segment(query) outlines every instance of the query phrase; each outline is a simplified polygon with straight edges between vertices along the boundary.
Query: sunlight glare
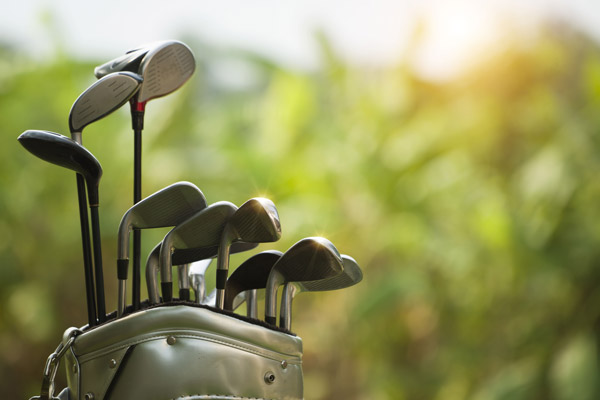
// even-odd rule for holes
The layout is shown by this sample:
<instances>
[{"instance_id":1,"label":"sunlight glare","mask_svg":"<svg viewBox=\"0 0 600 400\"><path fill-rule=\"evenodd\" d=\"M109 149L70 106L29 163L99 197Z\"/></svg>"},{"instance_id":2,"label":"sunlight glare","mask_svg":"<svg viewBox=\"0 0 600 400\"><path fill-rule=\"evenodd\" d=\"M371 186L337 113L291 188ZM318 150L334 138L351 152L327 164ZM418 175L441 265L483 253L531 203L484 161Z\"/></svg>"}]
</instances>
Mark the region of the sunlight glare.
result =
<instances>
[{"instance_id":1,"label":"sunlight glare","mask_svg":"<svg viewBox=\"0 0 600 400\"><path fill-rule=\"evenodd\" d=\"M498 18L498 9L491 7L485 7L474 2L462 1L449 2L430 4L424 12L425 29L413 61L417 70L424 78L437 81L450 79L458 74L471 64L490 54L494 44L498 42L501 36L500 18Z\"/></svg>"}]
</instances>

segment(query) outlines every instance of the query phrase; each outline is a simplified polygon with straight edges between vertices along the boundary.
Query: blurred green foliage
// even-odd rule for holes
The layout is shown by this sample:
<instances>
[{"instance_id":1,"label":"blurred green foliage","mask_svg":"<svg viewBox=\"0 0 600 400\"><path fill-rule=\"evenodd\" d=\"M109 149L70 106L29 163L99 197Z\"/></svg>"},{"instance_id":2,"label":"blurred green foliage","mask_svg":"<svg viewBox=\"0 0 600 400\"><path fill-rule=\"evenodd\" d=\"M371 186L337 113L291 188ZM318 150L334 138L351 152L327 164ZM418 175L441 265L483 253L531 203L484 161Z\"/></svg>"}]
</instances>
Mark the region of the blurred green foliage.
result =
<instances>
[{"instance_id":1,"label":"blurred green foliage","mask_svg":"<svg viewBox=\"0 0 600 400\"><path fill-rule=\"evenodd\" d=\"M316 72L290 70L254 54L220 51L192 40L185 40L196 52L199 67L194 78L175 95L148 103L144 145L144 196L180 179L198 184L210 202L228 200L238 204L258 194L271 198L278 207L283 226L282 241L256 249L285 249L304 236L321 235L330 238L342 252L354 256L364 269L365 280L358 286L338 292L300 295L295 301L293 329L303 338L306 399L584 400L600 398L595 325L600 313L600 206L600 112L600 50L595 43L563 26L550 26L531 42L512 41L490 58L449 82L436 83L421 80L406 58L394 67L377 69L348 64L320 37L322 64ZM25 399L38 392L43 364L67 327L86 324L74 174L36 159L18 146L16 137L26 129L45 129L68 135L67 115L73 100L93 81L93 63L78 62L59 50L52 60L35 61L7 48L0 50L0 238L0 397ZM118 221L131 202L132 137L126 108L86 128L83 141L102 163L101 211L108 309L116 309L115 243ZM143 255L147 253L166 231L144 232ZM232 267L246 258L247 254L233 257Z\"/></svg>"}]
</instances>

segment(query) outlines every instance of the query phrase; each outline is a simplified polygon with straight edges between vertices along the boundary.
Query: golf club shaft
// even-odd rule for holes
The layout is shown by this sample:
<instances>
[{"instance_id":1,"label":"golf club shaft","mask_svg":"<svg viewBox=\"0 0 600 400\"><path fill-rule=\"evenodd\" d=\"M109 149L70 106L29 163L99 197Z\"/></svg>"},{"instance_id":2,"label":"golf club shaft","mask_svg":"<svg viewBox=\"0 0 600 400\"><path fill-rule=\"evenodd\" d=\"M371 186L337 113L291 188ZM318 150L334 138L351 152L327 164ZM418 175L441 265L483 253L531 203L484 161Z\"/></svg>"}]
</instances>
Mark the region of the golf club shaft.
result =
<instances>
[{"instance_id":1,"label":"golf club shaft","mask_svg":"<svg viewBox=\"0 0 600 400\"><path fill-rule=\"evenodd\" d=\"M281 297L280 314L279 326L284 329L291 330L292 306L292 301L295 295L296 288L292 282L288 282L284 285Z\"/></svg>"},{"instance_id":2,"label":"golf club shaft","mask_svg":"<svg viewBox=\"0 0 600 400\"><path fill-rule=\"evenodd\" d=\"M246 291L246 304L247 310L246 314L248 316L246 317L258 319L257 300L257 289L253 289Z\"/></svg>"},{"instance_id":3,"label":"golf club shaft","mask_svg":"<svg viewBox=\"0 0 600 400\"><path fill-rule=\"evenodd\" d=\"M185 264L181 265L178 265L178 269L179 287L180 287L179 292L179 296L180 300L184 300L189 301L190 299L190 291L189 287L190 285L189 274L188 276L189 270L189 264Z\"/></svg>"},{"instance_id":4,"label":"golf club shaft","mask_svg":"<svg viewBox=\"0 0 600 400\"><path fill-rule=\"evenodd\" d=\"M98 317L100 324L106 320L106 314L104 290L103 265L102 259L101 242L100 227L98 205L91 205L90 208L91 216L94 262L96 290L96 296Z\"/></svg>"},{"instance_id":5,"label":"golf club shaft","mask_svg":"<svg viewBox=\"0 0 600 400\"><path fill-rule=\"evenodd\" d=\"M135 100L131 100L131 107L132 125L134 132L134 185L133 189L134 195L134 204L138 203L142 198L142 178L141 174L142 166L142 136L145 102L140 103ZM141 278L141 232L138 228L133 230L133 253L132 262L133 266L132 281L132 302L134 311L140 308L141 295L140 290L141 286L140 282Z\"/></svg>"},{"instance_id":6,"label":"golf club shaft","mask_svg":"<svg viewBox=\"0 0 600 400\"><path fill-rule=\"evenodd\" d=\"M96 316L96 309L94 288L93 281L93 271L91 251L90 240L89 224L87 208L87 202L83 175L77 174L77 187L80 218L82 242L84 263L84 268L86 292L86 297L88 313L88 323L90 327L97 325Z\"/></svg>"}]
</instances>

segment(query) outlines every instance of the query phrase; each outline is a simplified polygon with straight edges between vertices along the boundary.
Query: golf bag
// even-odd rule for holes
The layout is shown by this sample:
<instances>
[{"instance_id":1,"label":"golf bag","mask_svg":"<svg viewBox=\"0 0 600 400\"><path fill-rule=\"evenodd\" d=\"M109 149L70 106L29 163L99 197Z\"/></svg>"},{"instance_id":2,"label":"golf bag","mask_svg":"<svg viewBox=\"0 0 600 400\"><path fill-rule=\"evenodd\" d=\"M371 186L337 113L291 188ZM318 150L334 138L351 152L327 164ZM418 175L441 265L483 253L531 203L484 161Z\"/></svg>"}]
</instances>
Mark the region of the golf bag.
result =
<instances>
[{"instance_id":1,"label":"golf bag","mask_svg":"<svg viewBox=\"0 0 600 400\"><path fill-rule=\"evenodd\" d=\"M45 369L41 395L31 399L92 400L112 399L179 400L221 399L225 400L260 399L303 399L302 352L302 339L276 328L270 328L264 323L202 306L176 303L146 309L84 331L72 327L67 330L56 352L51 355ZM62 357L65 363L68 387L54 398L54 379Z\"/></svg>"}]
</instances>

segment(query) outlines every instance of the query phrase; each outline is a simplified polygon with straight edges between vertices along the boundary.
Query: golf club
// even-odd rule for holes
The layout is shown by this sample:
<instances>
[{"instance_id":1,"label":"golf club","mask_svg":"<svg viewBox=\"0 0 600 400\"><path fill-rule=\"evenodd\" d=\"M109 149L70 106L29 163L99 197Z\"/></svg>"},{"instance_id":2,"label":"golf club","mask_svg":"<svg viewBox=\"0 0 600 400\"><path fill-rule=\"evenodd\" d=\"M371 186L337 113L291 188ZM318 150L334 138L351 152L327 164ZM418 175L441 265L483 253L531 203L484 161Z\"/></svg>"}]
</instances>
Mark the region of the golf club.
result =
<instances>
[{"instance_id":1,"label":"golf club","mask_svg":"<svg viewBox=\"0 0 600 400\"><path fill-rule=\"evenodd\" d=\"M257 243L272 242L277 241L281 236L281 226L276 207L271 200L264 198L257 197L249 200L240 206L227 222L224 229L219 246L219 252L217 260L217 276L216 280L217 296L216 304L217 308L223 309L224 305L225 287L228 275L229 263L229 250L232 243L236 241L240 241Z\"/></svg>"},{"instance_id":2,"label":"golf club","mask_svg":"<svg viewBox=\"0 0 600 400\"><path fill-rule=\"evenodd\" d=\"M275 250L268 250L257 254L247 259L234 271L226 282L224 302L224 310L233 311L233 304L234 300L239 293L247 292L252 292L257 289L265 288L270 272L274 265L281 257L283 253ZM256 301L256 292L250 296L255 298L250 300L247 295L245 296L247 301L247 316L257 318Z\"/></svg>"},{"instance_id":3,"label":"golf club","mask_svg":"<svg viewBox=\"0 0 600 400\"><path fill-rule=\"evenodd\" d=\"M323 279L335 276L343 272L343 262L340 254L333 244L327 239L320 237L309 237L300 240L287 250L274 265L268 278L265 290L265 322L276 326L276 303L277 293L279 286L288 282L307 281Z\"/></svg>"},{"instance_id":4,"label":"golf club","mask_svg":"<svg viewBox=\"0 0 600 400\"><path fill-rule=\"evenodd\" d=\"M94 75L99 79L114 72L126 71L138 73L140 64L143 58L151 48L155 47L161 42L151 44L127 51L125 54L94 68Z\"/></svg>"},{"instance_id":5,"label":"golf club","mask_svg":"<svg viewBox=\"0 0 600 400\"><path fill-rule=\"evenodd\" d=\"M291 331L292 300L298 293L336 290L346 288L354 285L358 283L362 280L362 273L361 269L355 260L351 257L347 255L342 255L344 271L340 274L329 278L304 282L287 282L284 286L281 299L280 316L280 327Z\"/></svg>"},{"instance_id":6,"label":"golf club","mask_svg":"<svg viewBox=\"0 0 600 400\"><path fill-rule=\"evenodd\" d=\"M128 272L130 231L135 228L142 229L176 226L200 210L206 208L206 200L199 188L188 182L178 182L160 190L134 205L123 216L119 226L118 235L118 258L117 262L119 285L118 316L122 315L125 309L126 301L126 283ZM134 310L138 309L134 305Z\"/></svg>"},{"instance_id":7,"label":"golf club","mask_svg":"<svg viewBox=\"0 0 600 400\"><path fill-rule=\"evenodd\" d=\"M71 108L69 115L69 125L71 136L77 143L82 144L82 132L85 127L93 122L98 120L118 109L130 99L140 87L141 79L139 75L126 72L121 72L108 75L96 82L83 92L75 101ZM99 198L89 198L89 202L92 224L92 234L98 315L100 322L104 322L106 318L103 271L101 246L100 225L98 212ZM79 174L77 180L78 193L84 191L84 183ZM82 225L88 225L87 210L81 221ZM80 199L84 198L80 195Z\"/></svg>"},{"instance_id":8,"label":"golf club","mask_svg":"<svg viewBox=\"0 0 600 400\"><path fill-rule=\"evenodd\" d=\"M19 136L18 140L29 152L45 161L75 171L78 178L87 181L87 188L90 199L98 198L98 183L102 174L102 170L98 161L87 149L68 137L50 131L28 130ZM94 290L89 228L88 224L81 223L81 229L87 306L88 310L88 322L90 327L95 326L97 317ZM87 204L85 191L81 191L78 186L80 221L87 221Z\"/></svg>"},{"instance_id":9,"label":"golf club","mask_svg":"<svg viewBox=\"0 0 600 400\"><path fill-rule=\"evenodd\" d=\"M171 259L172 265L178 265L190 263L199 263L208 262L207 268L213 258L217 256L218 250L218 246L205 247L185 249L175 249ZM146 267L146 279L150 302L155 305L160 302L158 283L159 265L161 241L156 245L147 258ZM236 242L231 246L231 254L243 252L256 248L258 244L254 243ZM188 274L192 283L192 287L194 287L194 279L200 280L200 289L201 293L196 292L196 303L201 303L205 292L205 287L204 276L193 278L191 270Z\"/></svg>"},{"instance_id":10,"label":"golf club","mask_svg":"<svg viewBox=\"0 0 600 400\"><path fill-rule=\"evenodd\" d=\"M224 228L225 224L238 208L230 202L222 201L210 205L174 228L163 238L160 254L161 286L163 301L168 302L172 301L172 259L173 252L177 249L213 247L219 244Z\"/></svg>"},{"instance_id":11,"label":"golf club","mask_svg":"<svg viewBox=\"0 0 600 400\"><path fill-rule=\"evenodd\" d=\"M142 197L142 133L144 122L145 108L147 101L167 95L181 87L192 75L195 69L195 60L192 52L184 43L172 40L153 43L133 50L124 56L111 61L95 69L95 75L100 78L105 74L120 69L139 73L144 78L144 83L136 95L130 102L131 107L132 125L134 132L134 172L133 203L140 201ZM133 284L132 290L134 310L139 307L140 297L140 267L141 233L138 229L134 229L133 252Z\"/></svg>"}]
</instances>

